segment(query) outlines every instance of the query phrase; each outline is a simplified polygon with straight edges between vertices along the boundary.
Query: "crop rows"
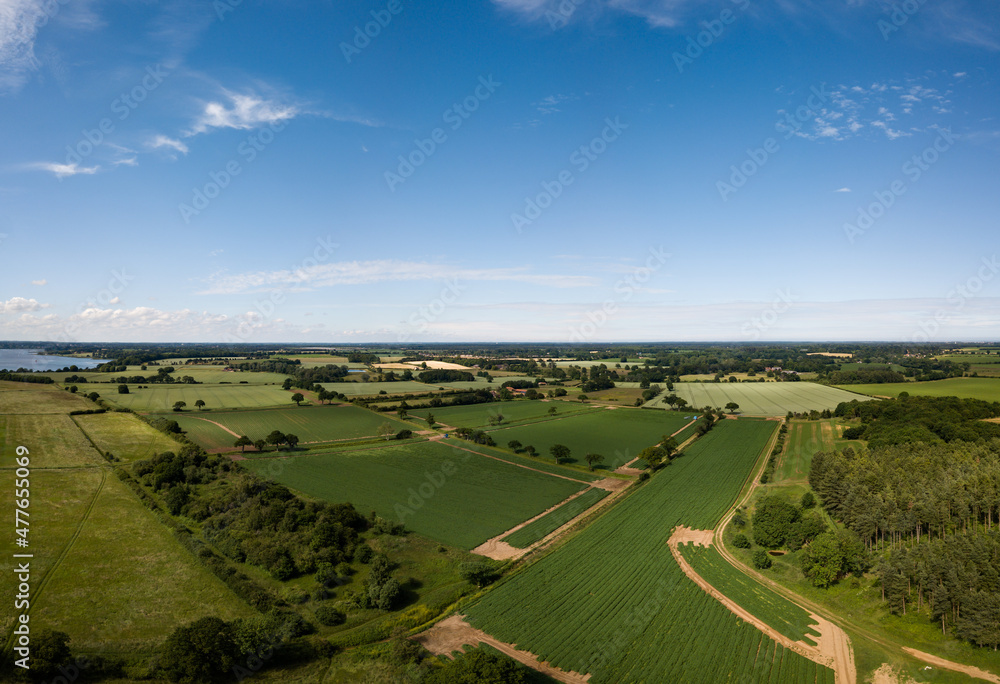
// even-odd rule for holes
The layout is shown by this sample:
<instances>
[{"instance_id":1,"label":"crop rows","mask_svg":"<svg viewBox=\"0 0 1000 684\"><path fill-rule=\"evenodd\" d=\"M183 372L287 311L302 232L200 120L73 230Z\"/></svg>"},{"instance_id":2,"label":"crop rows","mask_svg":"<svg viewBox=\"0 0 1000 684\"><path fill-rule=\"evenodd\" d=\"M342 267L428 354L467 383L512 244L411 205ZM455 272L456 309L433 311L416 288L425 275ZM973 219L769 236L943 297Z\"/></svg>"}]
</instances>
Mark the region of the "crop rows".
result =
<instances>
[{"instance_id":1,"label":"crop rows","mask_svg":"<svg viewBox=\"0 0 1000 684\"><path fill-rule=\"evenodd\" d=\"M754 581L731 565L714 549L684 543L679 548L684 557L696 572L703 577L706 581L749 612L791 640L815 643L811 636L818 636L818 632L809 627L814 623L807 611Z\"/></svg>"},{"instance_id":2,"label":"crop rows","mask_svg":"<svg viewBox=\"0 0 1000 684\"><path fill-rule=\"evenodd\" d=\"M514 643L562 669L592 674L591 683L626 681L685 681L830 682L833 674L794 653L785 653L751 626L745 624L684 576L666 545L675 525L712 528L737 495L776 424L760 421L725 421L692 446L685 454L563 546L507 580L467 610L470 623L504 641Z\"/></svg>"},{"instance_id":3,"label":"crop rows","mask_svg":"<svg viewBox=\"0 0 1000 684\"><path fill-rule=\"evenodd\" d=\"M592 487L579 496L504 538L503 541L517 548L526 548L535 542L543 538L592 506L609 494L608 490Z\"/></svg>"}]
</instances>

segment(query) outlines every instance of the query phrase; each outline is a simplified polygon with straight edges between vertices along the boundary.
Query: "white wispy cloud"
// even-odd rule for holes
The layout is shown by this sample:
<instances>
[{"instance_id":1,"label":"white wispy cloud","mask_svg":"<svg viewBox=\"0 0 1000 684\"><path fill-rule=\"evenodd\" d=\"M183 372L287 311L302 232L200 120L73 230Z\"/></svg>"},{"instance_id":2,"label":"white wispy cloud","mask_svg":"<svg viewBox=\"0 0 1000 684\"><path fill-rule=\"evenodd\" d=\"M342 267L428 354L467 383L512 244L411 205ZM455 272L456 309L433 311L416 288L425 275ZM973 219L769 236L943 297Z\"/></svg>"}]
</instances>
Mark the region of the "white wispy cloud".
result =
<instances>
[{"instance_id":1,"label":"white wispy cloud","mask_svg":"<svg viewBox=\"0 0 1000 684\"><path fill-rule=\"evenodd\" d=\"M573 101L579 99L576 95L553 94L541 99L537 102L532 103L536 110L543 114L553 114L561 111L560 105L565 102Z\"/></svg>"},{"instance_id":2,"label":"white wispy cloud","mask_svg":"<svg viewBox=\"0 0 1000 684\"><path fill-rule=\"evenodd\" d=\"M849 193L852 191L851 188L847 187L843 187L834 191L834 192L841 193Z\"/></svg>"},{"instance_id":3,"label":"white wispy cloud","mask_svg":"<svg viewBox=\"0 0 1000 684\"><path fill-rule=\"evenodd\" d=\"M39 63L35 55L34 48L38 22L44 15L41 0L1 0L0 5L0 91L15 90L25 82L31 72L38 68Z\"/></svg>"},{"instance_id":4,"label":"white wispy cloud","mask_svg":"<svg viewBox=\"0 0 1000 684\"><path fill-rule=\"evenodd\" d=\"M67 177L78 175L91 175L95 173L100 169L99 165L88 167L81 166L77 163L68 164L52 162L38 162L26 165L28 169L50 172L60 179Z\"/></svg>"},{"instance_id":5,"label":"white wispy cloud","mask_svg":"<svg viewBox=\"0 0 1000 684\"><path fill-rule=\"evenodd\" d=\"M174 150L182 154L187 155L189 151L188 146L180 140L168 137L159 133L147 142L147 146L151 149L156 149L165 148Z\"/></svg>"},{"instance_id":6,"label":"white wispy cloud","mask_svg":"<svg viewBox=\"0 0 1000 684\"><path fill-rule=\"evenodd\" d=\"M462 281L499 281L518 282L558 288L586 287L597 284L597 279L587 276L571 276L534 274L523 268L484 268L480 269L454 268L438 263L392 260L372 260L329 263L295 270L262 271L239 274L217 274L208 279L208 286L198 294L237 294L276 288L287 288L295 292L340 285L355 285L397 281L423 281L456 278Z\"/></svg>"},{"instance_id":7,"label":"white wispy cloud","mask_svg":"<svg viewBox=\"0 0 1000 684\"><path fill-rule=\"evenodd\" d=\"M228 102L213 101L205 103L201 112L187 136L203 133L215 129L227 128L243 130L255 128L265 125L291 120L301 113L301 109L298 105L280 102L276 99L268 99L253 93L242 94L224 90L224 97Z\"/></svg>"},{"instance_id":8,"label":"white wispy cloud","mask_svg":"<svg viewBox=\"0 0 1000 684\"><path fill-rule=\"evenodd\" d=\"M48 281L45 279L41 279L39 280L35 280L31 281L31 284L34 285L39 286L43 286L47 285Z\"/></svg>"}]
</instances>

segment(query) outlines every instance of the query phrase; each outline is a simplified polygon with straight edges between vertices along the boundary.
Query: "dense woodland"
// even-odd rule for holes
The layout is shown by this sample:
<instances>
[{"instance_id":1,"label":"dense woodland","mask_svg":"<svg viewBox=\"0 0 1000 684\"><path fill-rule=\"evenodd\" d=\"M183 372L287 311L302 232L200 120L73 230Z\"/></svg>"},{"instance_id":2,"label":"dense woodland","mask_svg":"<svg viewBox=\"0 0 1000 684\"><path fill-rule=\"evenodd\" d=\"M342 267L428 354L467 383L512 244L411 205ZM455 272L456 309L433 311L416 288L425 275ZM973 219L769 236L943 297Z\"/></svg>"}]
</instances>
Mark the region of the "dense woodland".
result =
<instances>
[{"instance_id":1,"label":"dense woodland","mask_svg":"<svg viewBox=\"0 0 1000 684\"><path fill-rule=\"evenodd\" d=\"M863 408L851 405L839 413L858 414L862 419L861 436L872 435L869 449L819 453L812 460L809 481L827 511L860 539L872 557L884 598L895 613L925 609L942 630L981 646L997 648L1000 643L1000 439L992 429L998 427L979 418L997 416L1000 406L972 400L903 398L895 401L874 402Z\"/></svg>"}]
</instances>

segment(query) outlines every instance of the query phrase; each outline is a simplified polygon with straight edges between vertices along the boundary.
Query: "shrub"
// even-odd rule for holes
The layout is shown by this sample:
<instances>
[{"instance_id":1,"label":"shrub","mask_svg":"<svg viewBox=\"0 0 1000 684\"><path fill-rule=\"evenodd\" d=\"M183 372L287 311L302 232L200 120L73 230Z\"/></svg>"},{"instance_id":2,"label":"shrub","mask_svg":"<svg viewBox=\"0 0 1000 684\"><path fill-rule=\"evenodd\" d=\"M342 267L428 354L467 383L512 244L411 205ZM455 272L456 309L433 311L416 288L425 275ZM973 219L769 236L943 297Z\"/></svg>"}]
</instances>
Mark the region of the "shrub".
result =
<instances>
[{"instance_id":1,"label":"shrub","mask_svg":"<svg viewBox=\"0 0 1000 684\"><path fill-rule=\"evenodd\" d=\"M320 606L315 612L316 619L322 624L326 626L333 626L343 624L346 620L346 614L339 610L328 606Z\"/></svg>"},{"instance_id":2,"label":"shrub","mask_svg":"<svg viewBox=\"0 0 1000 684\"><path fill-rule=\"evenodd\" d=\"M733 544L736 548L747 549L751 548L751 542L744 533L737 533L733 538Z\"/></svg>"},{"instance_id":3,"label":"shrub","mask_svg":"<svg viewBox=\"0 0 1000 684\"><path fill-rule=\"evenodd\" d=\"M752 554L752 562L754 567L761 570L771 568L772 562L770 555L763 549L759 549Z\"/></svg>"}]
</instances>

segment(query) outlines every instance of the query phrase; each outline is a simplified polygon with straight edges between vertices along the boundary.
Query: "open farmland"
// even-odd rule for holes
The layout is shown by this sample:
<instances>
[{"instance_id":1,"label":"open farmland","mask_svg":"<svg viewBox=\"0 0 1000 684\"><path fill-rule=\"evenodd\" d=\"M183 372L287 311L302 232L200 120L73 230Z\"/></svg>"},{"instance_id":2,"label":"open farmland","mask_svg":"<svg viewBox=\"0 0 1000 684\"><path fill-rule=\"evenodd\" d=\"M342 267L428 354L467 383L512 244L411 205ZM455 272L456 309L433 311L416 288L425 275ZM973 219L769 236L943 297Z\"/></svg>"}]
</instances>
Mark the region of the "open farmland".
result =
<instances>
[{"instance_id":1,"label":"open farmland","mask_svg":"<svg viewBox=\"0 0 1000 684\"><path fill-rule=\"evenodd\" d=\"M755 581L723 559L716 549L688 543L679 545L681 553L695 571L710 584L721 591L729 598L774 629L794 641L808 641L815 643L818 632L810 626L815 624L807 611Z\"/></svg>"},{"instance_id":2,"label":"open farmland","mask_svg":"<svg viewBox=\"0 0 1000 684\"><path fill-rule=\"evenodd\" d=\"M313 497L332 502L351 501L359 511L375 511L384 518L404 524L407 528L441 542L469 549L540 513L585 487L585 483L561 478L515 466L439 442L416 442L385 447L325 454L317 453L281 459L259 458L244 462L250 469Z\"/></svg>"},{"instance_id":3,"label":"open farmland","mask_svg":"<svg viewBox=\"0 0 1000 684\"><path fill-rule=\"evenodd\" d=\"M321 383L321 386L330 391L342 394L349 397L364 396L376 396L383 392L388 395L407 394L418 394L436 391L439 386L435 385L429 385L414 381L397 381L395 382L353 382L331 383Z\"/></svg>"},{"instance_id":4,"label":"open farmland","mask_svg":"<svg viewBox=\"0 0 1000 684\"><path fill-rule=\"evenodd\" d=\"M850 446L856 449L863 447L861 440L847 440L840 438L841 431L836 418L815 421L795 420L788 422L789 429L785 447L777 462L773 478L777 482L792 481L806 483L813 455L819 451L830 451Z\"/></svg>"},{"instance_id":5,"label":"open farmland","mask_svg":"<svg viewBox=\"0 0 1000 684\"><path fill-rule=\"evenodd\" d=\"M989 402L1000 401L1000 378L982 378L961 377L923 382L915 382L856 385L846 385L842 387L865 395L895 397L904 391L913 396L931 396L935 397L952 396L984 400Z\"/></svg>"},{"instance_id":6,"label":"open farmland","mask_svg":"<svg viewBox=\"0 0 1000 684\"><path fill-rule=\"evenodd\" d=\"M526 400L517 400L508 402L498 402L461 406L411 410L410 415L424 420L429 413L434 415L436 423L456 427L482 428L491 425L490 421L498 415L504 416L504 424L546 418L553 407L557 410L556 417L593 412L602 410L584 405Z\"/></svg>"},{"instance_id":7,"label":"open farmland","mask_svg":"<svg viewBox=\"0 0 1000 684\"><path fill-rule=\"evenodd\" d=\"M635 458L641 450L659 442L663 435L669 435L685 426L691 420L676 412L649 411L638 409L605 409L572 414L562 418L557 414L554 419L506 428L490 430L489 434L500 446L517 439L524 445L533 445L544 459L549 457L549 448L556 443L569 447L572 459L582 464L587 453L597 453L604 457L603 467L613 469Z\"/></svg>"},{"instance_id":8,"label":"open farmland","mask_svg":"<svg viewBox=\"0 0 1000 684\"><path fill-rule=\"evenodd\" d=\"M674 560L666 543L674 527L682 524L701 529L712 528L735 499L776 426L762 421L726 421L717 426L688 452L561 547L514 575L467 609L470 624L507 643L514 643L560 669L591 675L590 683L636 681L659 682L677 681L714 682L750 675L753 682L833 682L833 672L785 649L737 617L688 579Z\"/></svg>"},{"instance_id":9,"label":"open farmland","mask_svg":"<svg viewBox=\"0 0 1000 684\"><path fill-rule=\"evenodd\" d=\"M200 399L206 402L205 410L236 408L252 408L272 406L290 405L293 392L284 390L278 385L193 385L189 384L151 385L142 388L129 384L129 394L117 394L117 385L90 385L80 386L80 392L87 393L97 391L105 401L139 412L170 412L175 402L180 401L186 402L188 410L194 409L196 401Z\"/></svg>"},{"instance_id":10,"label":"open farmland","mask_svg":"<svg viewBox=\"0 0 1000 684\"><path fill-rule=\"evenodd\" d=\"M833 409L841 402L865 398L836 388L808 382L793 382L719 383L676 383L673 393L688 402L688 410L707 406L723 407L730 402L736 402L740 407L738 412L745 415L784 416L789 410L796 413ZM663 400L671 393L665 392L644 405L648 408L670 408Z\"/></svg>"},{"instance_id":11,"label":"open farmland","mask_svg":"<svg viewBox=\"0 0 1000 684\"><path fill-rule=\"evenodd\" d=\"M75 467L101 464L105 462L101 456L91 445L84 434L68 415L12 415L2 418L6 423L6 451L11 454L18 445L27 445L31 452L33 464L37 467Z\"/></svg>"},{"instance_id":12,"label":"open farmland","mask_svg":"<svg viewBox=\"0 0 1000 684\"><path fill-rule=\"evenodd\" d=\"M29 384L0 381L0 415L27 414L66 414L75 410L85 410L97 408L94 403L80 396L59 388L54 385Z\"/></svg>"},{"instance_id":13,"label":"open farmland","mask_svg":"<svg viewBox=\"0 0 1000 684\"><path fill-rule=\"evenodd\" d=\"M355 406L307 406L268 410L215 412L201 414L197 411L174 415L182 429L186 431L191 439L206 449L225 449L232 448L237 435L245 435L253 440L262 439L274 430L295 434L302 444L325 442L375 436L380 425L387 423L396 431L412 427L388 415L380 415Z\"/></svg>"},{"instance_id":14,"label":"open farmland","mask_svg":"<svg viewBox=\"0 0 1000 684\"><path fill-rule=\"evenodd\" d=\"M535 542L542 539L607 496L610 492L603 489L592 487L570 501L564 503L557 508L504 538L505 542L516 548L526 548Z\"/></svg>"},{"instance_id":15,"label":"open farmland","mask_svg":"<svg viewBox=\"0 0 1000 684\"><path fill-rule=\"evenodd\" d=\"M178 451L182 446L130 413L109 413L73 416L73 420L103 453L109 452L119 459L127 461L149 458L155 454L170 451Z\"/></svg>"}]
</instances>

